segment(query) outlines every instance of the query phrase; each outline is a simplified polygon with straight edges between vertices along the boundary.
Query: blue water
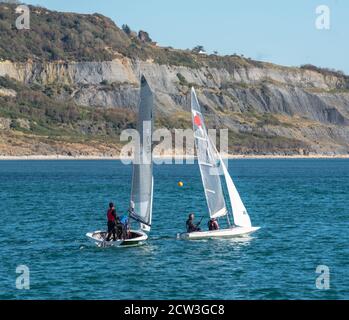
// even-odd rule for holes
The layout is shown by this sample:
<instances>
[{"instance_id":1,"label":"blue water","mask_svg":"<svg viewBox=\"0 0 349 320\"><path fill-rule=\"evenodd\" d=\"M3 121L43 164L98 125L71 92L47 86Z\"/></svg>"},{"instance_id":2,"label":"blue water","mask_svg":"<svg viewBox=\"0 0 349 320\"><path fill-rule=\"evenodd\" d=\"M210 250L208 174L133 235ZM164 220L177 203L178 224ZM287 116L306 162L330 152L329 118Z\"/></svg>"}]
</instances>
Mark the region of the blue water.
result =
<instances>
[{"instance_id":1,"label":"blue water","mask_svg":"<svg viewBox=\"0 0 349 320\"><path fill-rule=\"evenodd\" d=\"M229 162L229 168L250 214L254 225L263 227L253 237L239 240L213 240L193 242L175 240L176 233L183 230L187 212L194 211L198 216L207 213L198 165L169 165L155 166L154 214L153 225L148 244L138 248L97 248L84 237L86 232L104 228L106 206L110 200L116 201L118 212L126 211L129 202L131 167L116 161L0 161L0 168L0 298L5 299L290 299L349 299L349 160L234 160ZM319 275L315 272L317 265L327 265L330 270L330 290L318 290L314 282ZM30 290L16 290L17 265L27 265L30 271ZM185 183L183 189L176 186L179 179Z\"/></svg>"}]
</instances>

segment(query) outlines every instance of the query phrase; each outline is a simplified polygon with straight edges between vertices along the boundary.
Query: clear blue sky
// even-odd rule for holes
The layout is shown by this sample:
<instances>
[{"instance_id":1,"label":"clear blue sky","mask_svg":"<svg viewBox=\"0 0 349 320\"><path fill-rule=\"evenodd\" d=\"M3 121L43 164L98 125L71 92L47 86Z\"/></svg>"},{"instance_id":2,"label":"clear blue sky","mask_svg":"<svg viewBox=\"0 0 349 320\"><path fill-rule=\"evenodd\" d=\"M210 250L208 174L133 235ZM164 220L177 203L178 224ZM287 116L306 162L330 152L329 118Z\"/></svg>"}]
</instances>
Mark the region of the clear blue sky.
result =
<instances>
[{"instance_id":1,"label":"clear blue sky","mask_svg":"<svg viewBox=\"0 0 349 320\"><path fill-rule=\"evenodd\" d=\"M238 53L254 59L273 62L278 64L294 66L310 63L323 67L327 67L342 70L349 74L349 0L209 0L178 0L172 1L156 0L29 0L25 3L43 6L51 10L85 13L92 13L97 12L112 18L119 27L126 22L132 29L137 31L141 29L149 32L150 36L161 45L184 49L193 47L198 44L203 45L209 53L216 50L221 54L227 54ZM315 28L316 15L315 10L317 6L323 4L328 5L331 11L331 30L319 30Z\"/></svg>"}]
</instances>

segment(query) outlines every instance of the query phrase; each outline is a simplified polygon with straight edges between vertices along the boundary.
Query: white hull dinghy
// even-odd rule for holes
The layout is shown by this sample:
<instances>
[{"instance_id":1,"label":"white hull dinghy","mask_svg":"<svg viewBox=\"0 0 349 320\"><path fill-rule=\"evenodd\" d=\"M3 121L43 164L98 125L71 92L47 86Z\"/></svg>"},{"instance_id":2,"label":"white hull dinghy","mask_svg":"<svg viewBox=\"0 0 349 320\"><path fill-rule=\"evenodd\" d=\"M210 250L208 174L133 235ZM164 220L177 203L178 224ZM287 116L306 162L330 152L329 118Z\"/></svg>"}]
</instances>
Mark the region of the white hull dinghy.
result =
<instances>
[{"instance_id":1,"label":"white hull dinghy","mask_svg":"<svg viewBox=\"0 0 349 320\"><path fill-rule=\"evenodd\" d=\"M87 233L86 236L96 244L101 247L105 247L112 246L121 247L138 246L143 244L149 238L146 232L150 232L152 219L153 185L152 143L153 127L153 107L154 101L152 92L144 76L142 76L141 82L140 101L137 125L137 130L139 134L139 141L135 144L134 151L133 167L132 184L129 216L135 223L139 225L139 229L128 231L128 239L121 239L106 241L107 232L103 231L98 231Z\"/></svg>"},{"instance_id":2,"label":"white hull dinghy","mask_svg":"<svg viewBox=\"0 0 349 320\"><path fill-rule=\"evenodd\" d=\"M184 233L180 234L180 239L193 240L213 239L218 238L227 238L225 239L248 235L260 229L259 227L231 227L233 228L224 229L209 231L201 231L188 233Z\"/></svg>"},{"instance_id":3,"label":"white hull dinghy","mask_svg":"<svg viewBox=\"0 0 349 320\"><path fill-rule=\"evenodd\" d=\"M98 231L87 233L86 236L91 240L99 247L108 247L115 246L113 247L125 246L129 247L142 245L148 238L147 234L141 231L142 230L136 230L138 231L131 230L129 234L130 235L128 239L123 240L119 239L115 241L106 241L107 233L106 231Z\"/></svg>"},{"instance_id":4,"label":"white hull dinghy","mask_svg":"<svg viewBox=\"0 0 349 320\"><path fill-rule=\"evenodd\" d=\"M261 228L252 226L250 218L239 194L221 156L215 147L208 135L201 110L194 88L192 88L191 95L191 106L195 143L197 151L197 156L209 214L209 218L214 219L226 217L228 225L228 228L210 231L203 231L187 232L179 234L179 238L187 240L212 239L219 238L232 238L250 234ZM220 176L223 172L229 196L232 209L231 214L227 208ZM233 221L231 224L231 217Z\"/></svg>"}]
</instances>

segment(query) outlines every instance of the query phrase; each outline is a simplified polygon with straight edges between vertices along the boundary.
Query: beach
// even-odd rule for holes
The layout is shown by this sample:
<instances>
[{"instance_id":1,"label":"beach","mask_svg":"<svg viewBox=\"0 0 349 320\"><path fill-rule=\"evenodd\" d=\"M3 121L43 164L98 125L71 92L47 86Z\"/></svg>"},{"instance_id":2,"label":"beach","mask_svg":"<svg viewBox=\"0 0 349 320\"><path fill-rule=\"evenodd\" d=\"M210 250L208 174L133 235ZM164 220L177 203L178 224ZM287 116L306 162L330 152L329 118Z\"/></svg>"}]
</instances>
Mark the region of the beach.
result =
<instances>
[{"instance_id":1,"label":"beach","mask_svg":"<svg viewBox=\"0 0 349 320\"><path fill-rule=\"evenodd\" d=\"M11 160L131 160L131 158L127 158L119 156L93 156L95 155L87 156L77 156L55 155L47 155L9 156L0 156L0 160L6 161ZM301 155L236 155L232 154L228 156L224 155L223 158L234 159L349 159L349 154L345 155L329 155L323 154ZM181 159L188 160L193 159L193 156L175 155L176 156L168 155L155 155L153 159L170 159L177 160Z\"/></svg>"}]
</instances>

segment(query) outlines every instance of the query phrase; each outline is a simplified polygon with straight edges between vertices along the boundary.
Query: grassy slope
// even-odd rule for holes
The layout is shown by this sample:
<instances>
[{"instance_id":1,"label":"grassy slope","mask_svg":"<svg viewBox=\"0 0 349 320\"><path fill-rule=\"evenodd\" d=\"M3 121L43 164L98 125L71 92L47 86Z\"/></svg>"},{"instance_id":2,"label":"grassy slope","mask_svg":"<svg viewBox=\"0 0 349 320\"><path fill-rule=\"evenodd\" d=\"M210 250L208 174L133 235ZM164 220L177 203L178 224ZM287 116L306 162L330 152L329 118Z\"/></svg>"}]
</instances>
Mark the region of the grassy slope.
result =
<instances>
[{"instance_id":1,"label":"grassy slope","mask_svg":"<svg viewBox=\"0 0 349 320\"><path fill-rule=\"evenodd\" d=\"M92 108L79 106L72 101L67 101L61 102L49 97L45 93L45 87L41 87L37 85L33 87L26 86L8 78L0 77L0 87L13 90L17 93L16 97L0 96L0 118L11 119L10 125L11 135L15 138L22 140L29 136L36 140L40 141L44 138L57 143L88 143L88 141L95 141L95 143L111 143L118 144L121 130L135 126L135 114L127 110L113 109Z\"/></svg>"},{"instance_id":2,"label":"grassy slope","mask_svg":"<svg viewBox=\"0 0 349 320\"><path fill-rule=\"evenodd\" d=\"M240 57L235 55L231 56L200 55L187 51L158 47L150 43L143 43L133 36L128 36L109 19L98 14L88 15L55 12L36 7L31 7L31 31L17 30L14 25L17 16L14 5L0 4L0 59L15 61L26 61L30 60L47 61L61 60L66 61L103 61L110 60L119 55L145 60L151 59L160 64L180 65L196 68L204 65L231 70L237 67L250 66L285 68ZM106 110L101 108L91 108L78 106L72 101L59 102L52 98L55 94L51 92L51 88L36 85L29 87L6 78L0 78L0 87L12 89L18 93L16 97L0 97L0 117L11 119L11 131L6 135L13 137L9 141L1 131L3 150L16 141L22 141L24 146L30 141L35 141L39 145L45 142L49 145L88 144L98 147L107 144L119 144L119 135L122 129L135 127L135 114L121 109ZM267 136L257 130L251 133L230 133L234 152L275 152L286 150L294 151L305 146L300 141L272 136ZM238 115L228 115L233 118L254 123L257 128L265 125L286 126L292 123L292 119L279 124L273 115L240 114ZM172 128L191 128L190 118L182 114L175 114L168 118L157 118L157 125ZM54 88L69 92L69 87ZM23 118L28 125L23 126Z\"/></svg>"},{"instance_id":3,"label":"grassy slope","mask_svg":"<svg viewBox=\"0 0 349 320\"><path fill-rule=\"evenodd\" d=\"M152 59L158 64L180 65L194 68L206 65L231 70L238 66L261 66L266 65L270 68L274 65L243 58L236 55L224 56L195 54L189 50L180 50L169 48L159 47L151 43L145 43L139 40L137 36L125 34L112 20L99 14L92 15L71 13L64 13L52 11L42 8L30 6L31 30L16 30L15 22L18 15L15 11L16 5L0 3L0 59L14 61L20 61L24 62L29 60L50 61L54 60L69 61L109 61L120 54L124 56L143 60Z\"/></svg>"},{"instance_id":4,"label":"grassy slope","mask_svg":"<svg viewBox=\"0 0 349 320\"><path fill-rule=\"evenodd\" d=\"M189 50L180 50L167 47L159 47L151 43L145 43L141 41L135 35L127 36L111 19L96 13L92 15L87 14L65 13L58 12L38 7L30 6L31 31L17 30L15 26L15 21L18 16L15 12L16 5L0 3L0 59L14 61L20 61L24 62L29 60L50 61L54 60L69 61L109 61L120 54L129 58L145 60L152 59L157 63L161 64L186 66L194 68L205 66L221 68L231 71L238 67L244 67L253 66L273 68L292 69L292 68L280 66L269 63L256 61L239 56L235 54L225 56L196 54ZM308 65L304 65L303 69L311 70L348 79L343 73Z\"/></svg>"}]
</instances>

